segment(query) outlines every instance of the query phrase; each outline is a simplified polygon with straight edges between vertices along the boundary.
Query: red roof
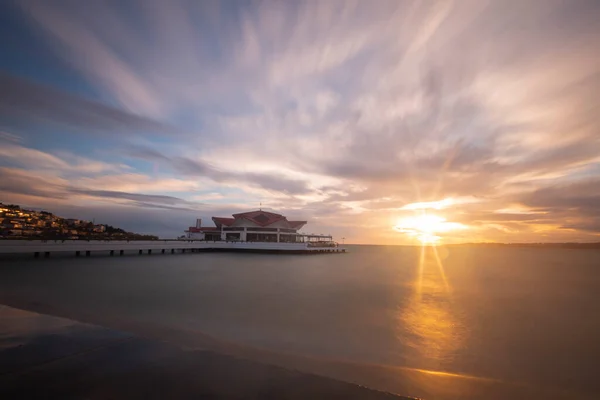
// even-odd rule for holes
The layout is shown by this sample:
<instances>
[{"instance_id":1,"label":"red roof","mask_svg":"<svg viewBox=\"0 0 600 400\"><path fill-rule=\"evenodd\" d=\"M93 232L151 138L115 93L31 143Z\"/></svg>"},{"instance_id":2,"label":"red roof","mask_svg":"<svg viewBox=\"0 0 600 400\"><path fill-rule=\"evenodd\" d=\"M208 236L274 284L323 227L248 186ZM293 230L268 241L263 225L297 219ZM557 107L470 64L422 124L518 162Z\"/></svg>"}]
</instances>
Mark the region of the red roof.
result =
<instances>
[{"instance_id":1,"label":"red roof","mask_svg":"<svg viewBox=\"0 0 600 400\"><path fill-rule=\"evenodd\" d=\"M219 217L211 217L217 227L198 228L194 227L190 227L188 232L220 231L222 226L232 226L235 221L239 219L246 219L261 227L265 227L277 222L282 221L290 228L295 229L299 229L308 222L306 221L288 221L286 217L280 214L259 210L255 211L233 214L233 218Z\"/></svg>"},{"instance_id":2,"label":"red roof","mask_svg":"<svg viewBox=\"0 0 600 400\"><path fill-rule=\"evenodd\" d=\"M244 218L249 220L253 222L262 227L270 225L278 221L282 220L286 220L286 217L282 215L265 211L260 210L256 211L248 212L243 213L233 214L234 219Z\"/></svg>"},{"instance_id":3,"label":"red roof","mask_svg":"<svg viewBox=\"0 0 600 400\"><path fill-rule=\"evenodd\" d=\"M215 223L217 226L222 225L228 226L232 225L235 220L234 218L214 217L212 219Z\"/></svg>"}]
</instances>

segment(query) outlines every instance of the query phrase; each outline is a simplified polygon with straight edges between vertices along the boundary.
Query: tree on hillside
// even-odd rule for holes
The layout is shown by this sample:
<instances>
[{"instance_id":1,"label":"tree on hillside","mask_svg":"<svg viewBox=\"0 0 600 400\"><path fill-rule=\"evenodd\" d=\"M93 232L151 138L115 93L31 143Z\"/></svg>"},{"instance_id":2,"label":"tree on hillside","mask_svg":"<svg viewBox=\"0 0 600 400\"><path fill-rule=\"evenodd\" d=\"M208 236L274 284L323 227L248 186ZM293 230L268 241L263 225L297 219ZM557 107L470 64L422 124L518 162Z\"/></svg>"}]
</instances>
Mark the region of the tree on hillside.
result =
<instances>
[{"instance_id":1,"label":"tree on hillside","mask_svg":"<svg viewBox=\"0 0 600 400\"><path fill-rule=\"evenodd\" d=\"M128 233L124 230L119 228L116 228L110 225L105 225L106 229L106 233L110 234L114 234L119 233L124 234Z\"/></svg>"}]
</instances>

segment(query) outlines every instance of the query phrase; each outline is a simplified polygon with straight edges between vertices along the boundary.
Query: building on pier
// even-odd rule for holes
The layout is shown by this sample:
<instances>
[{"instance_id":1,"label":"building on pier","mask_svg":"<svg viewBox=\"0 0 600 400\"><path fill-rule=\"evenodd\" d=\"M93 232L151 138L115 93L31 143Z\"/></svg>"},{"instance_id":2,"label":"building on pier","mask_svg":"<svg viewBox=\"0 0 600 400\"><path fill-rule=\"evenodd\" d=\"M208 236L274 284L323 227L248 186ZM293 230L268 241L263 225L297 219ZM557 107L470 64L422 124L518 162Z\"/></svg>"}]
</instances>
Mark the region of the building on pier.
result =
<instances>
[{"instance_id":1,"label":"building on pier","mask_svg":"<svg viewBox=\"0 0 600 400\"><path fill-rule=\"evenodd\" d=\"M192 227L185 231L187 238L193 240L224 241L265 242L288 243L301 243L309 241L332 241L332 237L328 235L306 235L298 232L308 221L291 221L281 214L259 210L249 212L234 214L230 217L212 217L215 227L203 227L199 218L196 222L196 226Z\"/></svg>"}]
</instances>

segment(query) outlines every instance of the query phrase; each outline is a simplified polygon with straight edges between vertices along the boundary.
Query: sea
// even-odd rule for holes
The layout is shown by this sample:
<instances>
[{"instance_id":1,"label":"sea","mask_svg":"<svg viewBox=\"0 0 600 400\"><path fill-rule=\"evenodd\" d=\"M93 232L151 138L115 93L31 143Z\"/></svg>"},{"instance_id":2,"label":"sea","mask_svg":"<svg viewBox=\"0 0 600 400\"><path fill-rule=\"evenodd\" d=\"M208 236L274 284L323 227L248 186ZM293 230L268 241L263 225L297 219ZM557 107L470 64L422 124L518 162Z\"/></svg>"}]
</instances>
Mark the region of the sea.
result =
<instances>
[{"instance_id":1,"label":"sea","mask_svg":"<svg viewBox=\"0 0 600 400\"><path fill-rule=\"evenodd\" d=\"M350 246L347 254L291 255L220 253L70 257L0 259L0 303L123 330L193 348L204 347L360 384L385 391L428 399L581 399L600 399L600 249L463 246Z\"/></svg>"}]
</instances>

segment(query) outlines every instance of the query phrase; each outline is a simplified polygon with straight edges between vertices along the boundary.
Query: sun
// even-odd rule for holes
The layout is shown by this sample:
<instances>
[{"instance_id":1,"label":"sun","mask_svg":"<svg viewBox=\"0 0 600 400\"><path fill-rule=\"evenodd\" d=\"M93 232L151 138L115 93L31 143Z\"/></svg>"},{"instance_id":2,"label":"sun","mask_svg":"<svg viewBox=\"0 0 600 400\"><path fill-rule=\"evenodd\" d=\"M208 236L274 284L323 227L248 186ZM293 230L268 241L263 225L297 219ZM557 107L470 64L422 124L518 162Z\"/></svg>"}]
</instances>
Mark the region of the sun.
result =
<instances>
[{"instance_id":1,"label":"sun","mask_svg":"<svg viewBox=\"0 0 600 400\"><path fill-rule=\"evenodd\" d=\"M466 228L461 223L449 222L445 218L435 215L425 213L417 216L399 219L394 229L397 231L406 234L419 240L425 244L434 244L440 241L441 237L438 234Z\"/></svg>"}]
</instances>

